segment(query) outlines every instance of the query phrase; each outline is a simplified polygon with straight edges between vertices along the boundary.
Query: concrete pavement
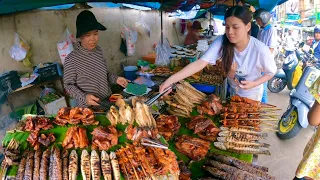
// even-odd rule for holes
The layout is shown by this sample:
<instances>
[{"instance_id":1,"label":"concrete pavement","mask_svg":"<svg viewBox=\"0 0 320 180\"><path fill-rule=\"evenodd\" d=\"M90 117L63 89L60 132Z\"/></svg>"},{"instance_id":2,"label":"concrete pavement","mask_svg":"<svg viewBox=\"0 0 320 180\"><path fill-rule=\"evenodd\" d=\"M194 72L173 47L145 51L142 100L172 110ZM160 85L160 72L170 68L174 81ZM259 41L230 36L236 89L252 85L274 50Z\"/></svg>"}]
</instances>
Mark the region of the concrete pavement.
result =
<instances>
[{"instance_id":1,"label":"concrete pavement","mask_svg":"<svg viewBox=\"0 0 320 180\"><path fill-rule=\"evenodd\" d=\"M258 164L268 167L271 175L275 176L277 180L292 180L295 174L296 169L299 163L302 158L302 154L305 146L310 138L314 132L313 127L309 127L306 129L302 129L298 135L292 139L286 140L282 140L278 138L274 132L269 132L267 140L264 142L271 145L270 148L271 156L261 155L258 158ZM285 89L285 90L279 93L274 93L268 92L269 99L269 103L277 106L283 110L278 112L282 115L285 110L286 110L289 103L289 90Z\"/></svg>"}]
</instances>

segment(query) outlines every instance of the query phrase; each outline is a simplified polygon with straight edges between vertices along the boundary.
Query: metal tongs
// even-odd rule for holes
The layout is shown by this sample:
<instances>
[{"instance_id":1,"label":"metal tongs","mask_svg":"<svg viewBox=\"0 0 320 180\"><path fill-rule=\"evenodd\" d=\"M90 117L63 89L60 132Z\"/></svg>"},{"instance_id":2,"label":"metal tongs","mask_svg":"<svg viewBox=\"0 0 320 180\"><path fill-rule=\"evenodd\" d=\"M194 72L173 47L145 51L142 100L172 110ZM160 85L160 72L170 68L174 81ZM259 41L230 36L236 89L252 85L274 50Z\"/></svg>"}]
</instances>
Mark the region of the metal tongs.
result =
<instances>
[{"instance_id":1,"label":"metal tongs","mask_svg":"<svg viewBox=\"0 0 320 180\"><path fill-rule=\"evenodd\" d=\"M158 148L164 149L168 149L168 146L162 144L154 141L150 139L146 138L142 138L141 141L141 145L146 146Z\"/></svg>"},{"instance_id":2,"label":"metal tongs","mask_svg":"<svg viewBox=\"0 0 320 180\"><path fill-rule=\"evenodd\" d=\"M148 106L149 106L151 105L162 96L168 92L169 90L174 89L176 88L176 84L172 84L172 85L168 87L161 93L159 93L151 98L144 103Z\"/></svg>"}]
</instances>

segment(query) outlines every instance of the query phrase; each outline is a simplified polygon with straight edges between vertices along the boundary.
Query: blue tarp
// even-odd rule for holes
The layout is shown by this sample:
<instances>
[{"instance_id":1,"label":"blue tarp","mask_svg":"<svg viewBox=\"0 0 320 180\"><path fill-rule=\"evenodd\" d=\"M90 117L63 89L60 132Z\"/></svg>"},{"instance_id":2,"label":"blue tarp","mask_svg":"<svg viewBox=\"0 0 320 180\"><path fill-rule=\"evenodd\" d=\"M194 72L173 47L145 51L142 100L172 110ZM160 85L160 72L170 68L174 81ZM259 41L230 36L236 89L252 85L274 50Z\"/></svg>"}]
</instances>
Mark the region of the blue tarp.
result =
<instances>
[{"instance_id":1,"label":"blue tarp","mask_svg":"<svg viewBox=\"0 0 320 180\"><path fill-rule=\"evenodd\" d=\"M0 14L6 14L19 12L29 10L42 8L47 10L48 9L67 9L71 7L76 3L81 3L90 2L91 5L95 7L119 7L118 3L128 3L142 6L149 7L153 9L160 9L160 0L108 0L89 0L91 1L85 0L0 0ZM246 0L247 3L251 4L255 7L258 8L262 7L270 11L277 5L285 2L288 0ZM189 5L185 3L180 9L182 11L187 11L193 8L194 4L193 5ZM162 2L166 3L170 0L164 0ZM101 2L101 4L97 4L93 2ZM222 14L219 10L217 14Z\"/></svg>"}]
</instances>

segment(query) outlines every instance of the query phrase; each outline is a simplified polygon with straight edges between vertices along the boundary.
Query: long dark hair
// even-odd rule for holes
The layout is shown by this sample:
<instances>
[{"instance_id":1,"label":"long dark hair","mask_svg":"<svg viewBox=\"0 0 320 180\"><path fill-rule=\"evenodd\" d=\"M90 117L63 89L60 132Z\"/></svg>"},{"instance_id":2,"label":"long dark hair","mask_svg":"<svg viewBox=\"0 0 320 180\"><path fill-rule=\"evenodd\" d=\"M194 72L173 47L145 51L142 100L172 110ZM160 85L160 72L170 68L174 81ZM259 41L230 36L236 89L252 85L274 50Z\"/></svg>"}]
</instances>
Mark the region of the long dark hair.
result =
<instances>
[{"instance_id":1,"label":"long dark hair","mask_svg":"<svg viewBox=\"0 0 320 180\"><path fill-rule=\"evenodd\" d=\"M233 60L234 54L234 44L230 42L226 35L224 33L222 46L220 50L222 53L222 65L224 70L228 75L228 73L231 68ZM251 22L252 18L252 14L247 8L240 6L235 6L228 9L225 14L224 18L225 22L227 18L233 16L238 18L241 19L243 23L247 25L247 24Z\"/></svg>"}]
</instances>

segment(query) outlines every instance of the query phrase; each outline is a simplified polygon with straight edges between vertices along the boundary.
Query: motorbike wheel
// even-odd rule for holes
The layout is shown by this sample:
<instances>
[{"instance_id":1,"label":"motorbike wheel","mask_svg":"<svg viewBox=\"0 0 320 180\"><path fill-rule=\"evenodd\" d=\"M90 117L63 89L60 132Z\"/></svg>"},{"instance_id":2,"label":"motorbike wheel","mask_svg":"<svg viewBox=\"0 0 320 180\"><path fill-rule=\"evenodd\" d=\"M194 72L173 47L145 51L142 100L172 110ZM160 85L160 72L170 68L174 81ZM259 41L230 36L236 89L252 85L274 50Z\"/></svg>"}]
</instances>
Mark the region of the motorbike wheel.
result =
<instances>
[{"instance_id":1,"label":"motorbike wheel","mask_svg":"<svg viewBox=\"0 0 320 180\"><path fill-rule=\"evenodd\" d=\"M285 79L281 78L273 77L273 78L269 80L267 86L269 90L273 93L277 93L281 91L286 87L287 83Z\"/></svg>"},{"instance_id":2,"label":"motorbike wheel","mask_svg":"<svg viewBox=\"0 0 320 180\"><path fill-rule=\"evenodd\" d=\"M298 113L297 108L294 108L289 115L288 115L284 118L281 119L278 124L278 132L276 133L279 138L282 139L290 139L294 137L299 133L302 128L298 120Z\"/></svg>"}]
</instances>

